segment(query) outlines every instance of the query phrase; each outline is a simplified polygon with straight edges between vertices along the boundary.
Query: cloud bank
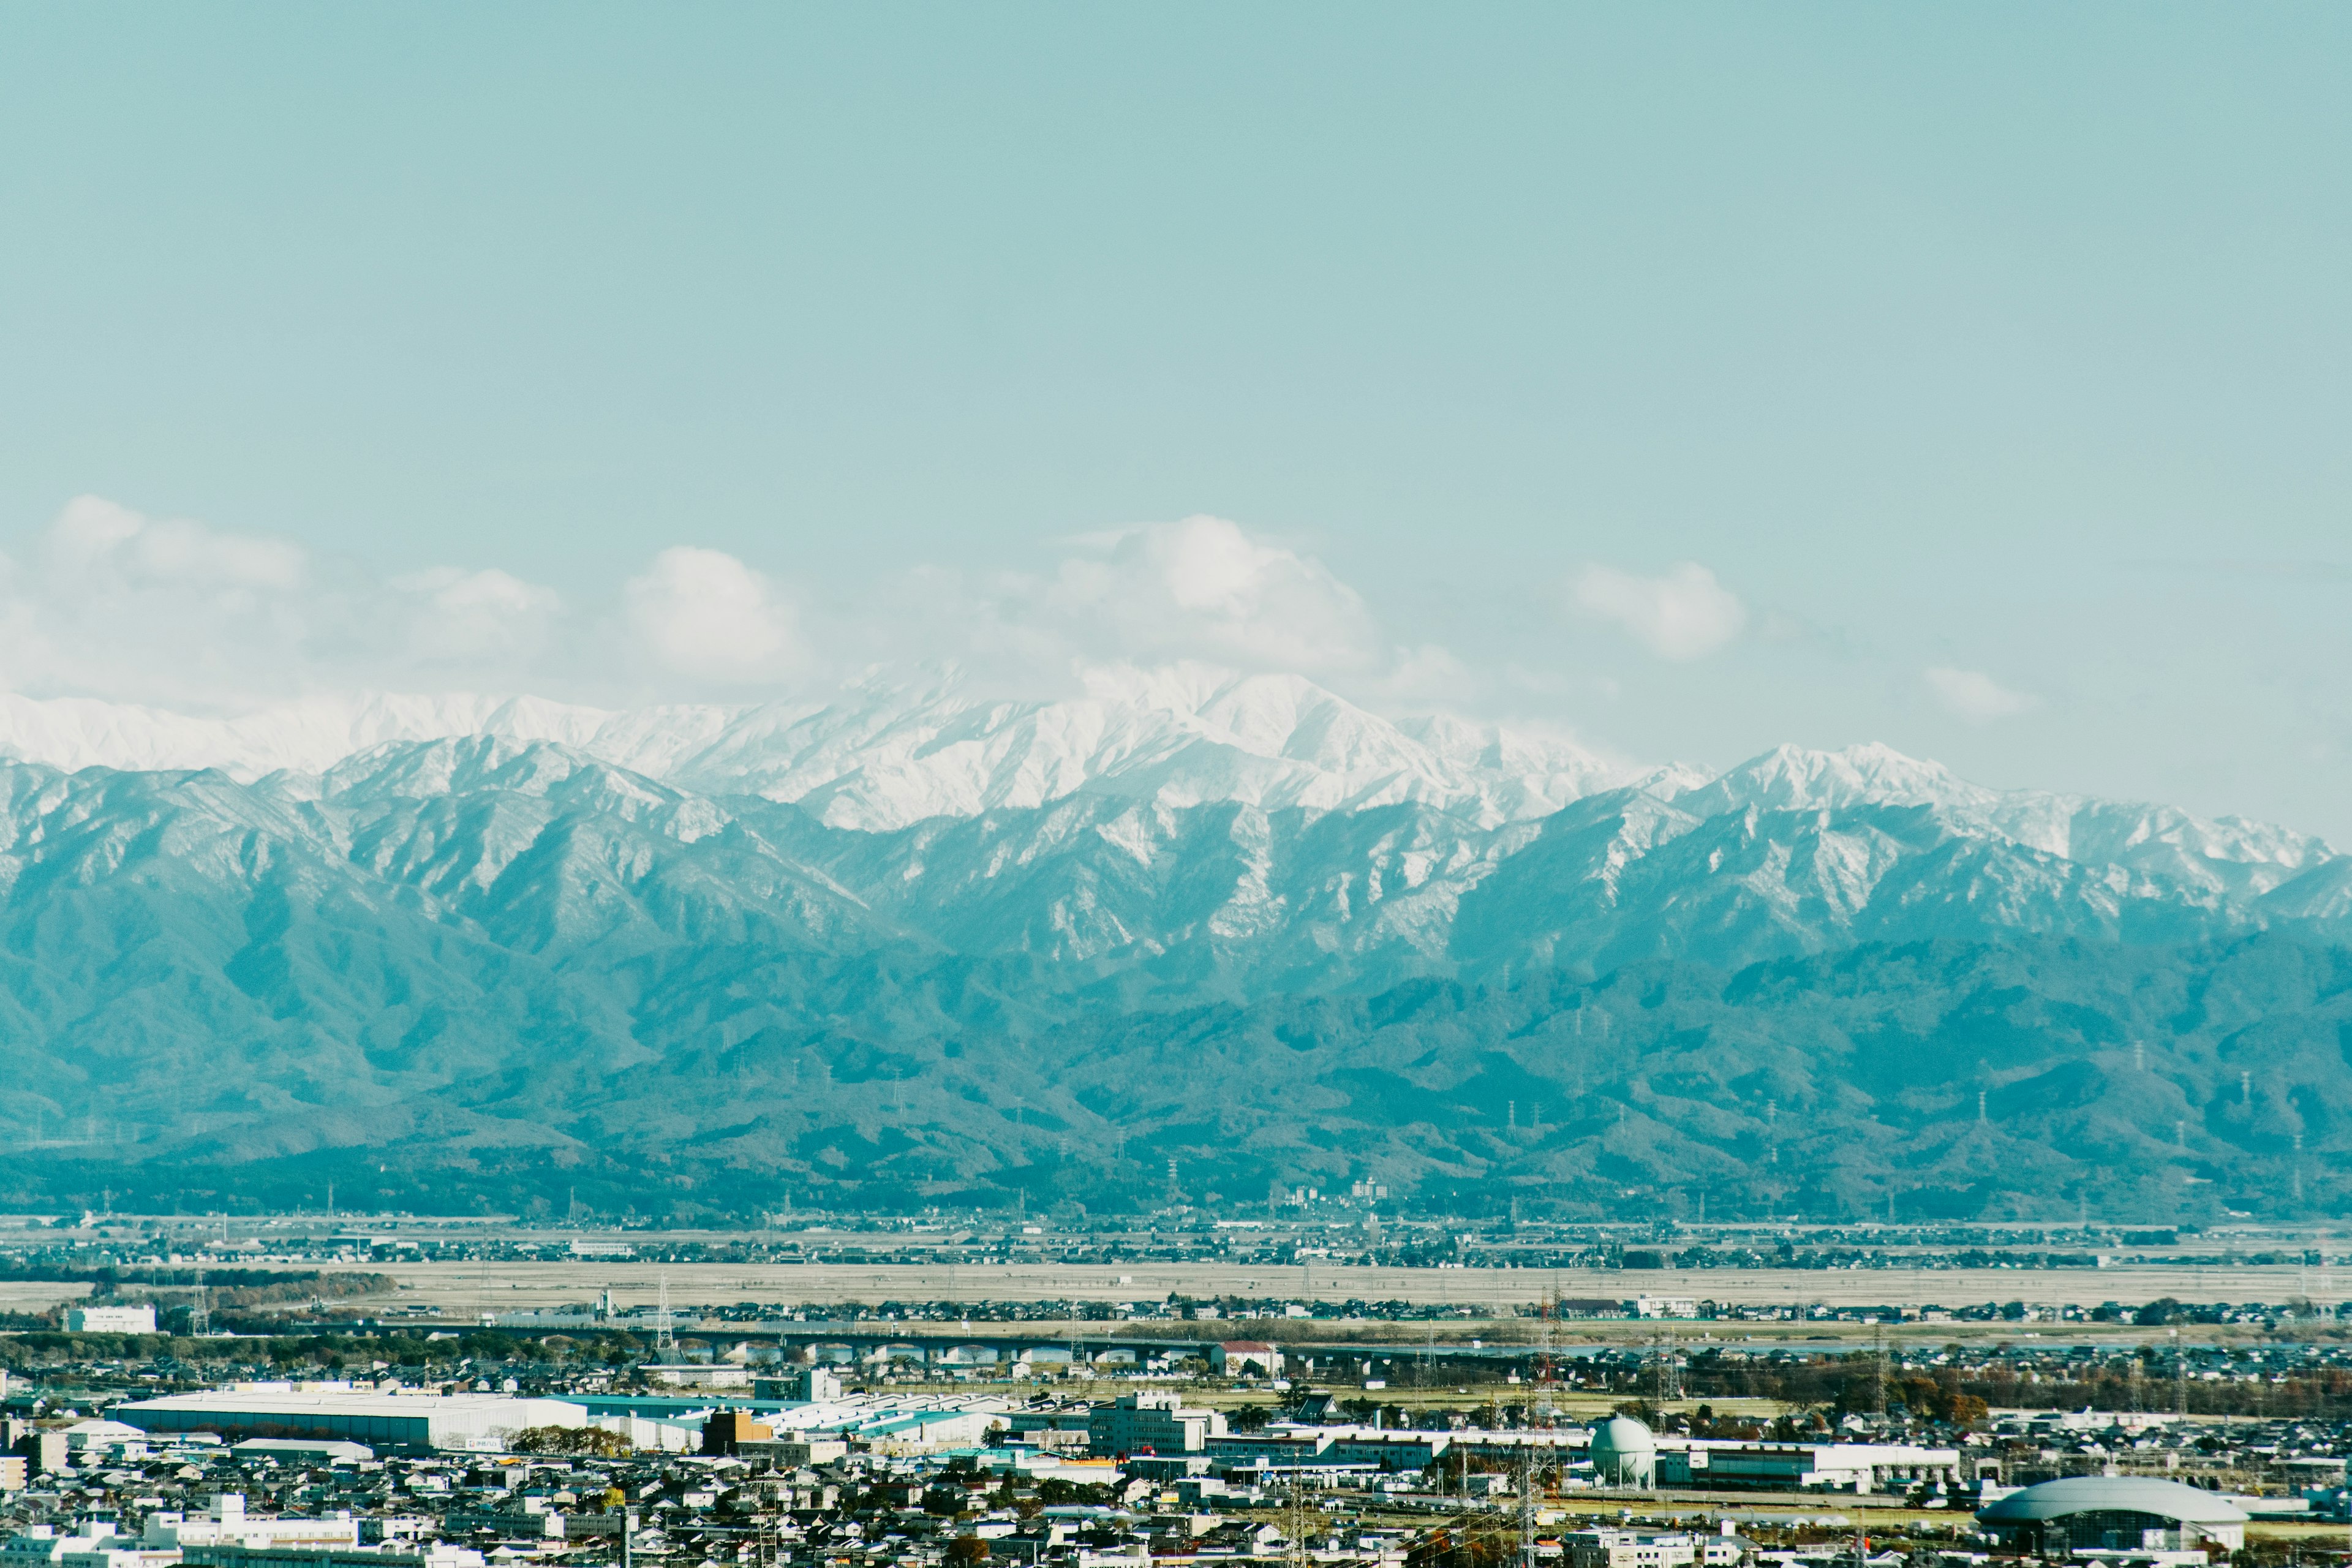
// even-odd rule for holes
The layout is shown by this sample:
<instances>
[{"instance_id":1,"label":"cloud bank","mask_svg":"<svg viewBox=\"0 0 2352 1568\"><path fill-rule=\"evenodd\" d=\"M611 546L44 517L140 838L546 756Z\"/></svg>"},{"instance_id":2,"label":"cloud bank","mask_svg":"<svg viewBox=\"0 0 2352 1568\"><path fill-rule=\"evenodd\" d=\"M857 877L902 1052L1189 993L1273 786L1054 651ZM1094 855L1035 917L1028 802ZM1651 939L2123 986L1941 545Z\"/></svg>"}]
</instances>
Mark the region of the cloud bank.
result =
<instances>
[{"instance_id":1,"label":"cloud bank","mask_svg":"<svg viewBox=\"0 0 2352 1568\"><path fill-rule=\"evenodd\" d=\"M2007 689L1982 672L1938 666L1924 671L1924 679L1934 697L1946 710L1969 722L1980 725L2027 712L2039 706L2039 698Z\"/></svg>"},{"instance_id":2,"label":"cloud bank","mask_svg":"<svg viewBox=\"0 0 2352 1568\"><path fill-rule=\"evenodd\" d=\"M1685 561L1656 577L1643 577L1600 563L1585 567L1570 583L1572 605L1586 616L1617 626L1658 658L1675 661L1696 660L1720 649L1738 635L1748 622L1746 607L1706 566Z\"/></svg>"},{"instance_id":3,"label":"cloud bank","mask_svg":"<svg viewBox=\"0 0 2352 1568\"><path fill-rule=\"evenodd\" d=\"M698 700L824 700L880 667L952 663L969 687L1029 700L1076 694L1102 669L1180 665L1302 675L1390 713L1482 712L1519 723L1559 723L1562 692L1614 690L1606 648L1594 665L1475 669L1448 647L1400 637L1356 589L1310 551L1212 515L1139 524L1055 543L1028 570L971 571L915 563L851 595L822 595L722 551L689 542L661 549L604 595L579 600L502 568L441 565L387 577L296 542L139 512L109 499L80 497L0 563L0 689L33 697L89 697L227 717L293 700L370 692L527 694L608 708ZM1666 669L1723 654L1743 637L1749 608L1705 565L1685 562L1649 577L1596 563L1570 581L1570 612L1621 634ZM1979 726L2032 710L2039 700L1975 670L1938 666L1922 676L1936 706Z\"/></svg>"},{"instance_id":4,"label":"cloud bank","mask_svg":"<svg viewBox=\"0 0 2352 1568\"><path fill-rule=\"evenodd\" d=\"M79 695L215 712L348 689L526 690L579 700L745 700L832 686L875 664L940 658L995 670L1011 687L1068 686L1097 665L1187 660L1349 681L1360 691L1442 697L1469 677L1446 649L1393 643L1360 595L1312 555L1209 515L1130 527L1064 543L1045 570L969 574L917 564L852 602L821 604L730 553L689 543L662 549L603 602L581 603L504 570L440 566L384 578L290 541L223 531L191 520L151 517L103 498L79 497L0 568L0 688L36 696Z\"/></svg>"}]
</instances>

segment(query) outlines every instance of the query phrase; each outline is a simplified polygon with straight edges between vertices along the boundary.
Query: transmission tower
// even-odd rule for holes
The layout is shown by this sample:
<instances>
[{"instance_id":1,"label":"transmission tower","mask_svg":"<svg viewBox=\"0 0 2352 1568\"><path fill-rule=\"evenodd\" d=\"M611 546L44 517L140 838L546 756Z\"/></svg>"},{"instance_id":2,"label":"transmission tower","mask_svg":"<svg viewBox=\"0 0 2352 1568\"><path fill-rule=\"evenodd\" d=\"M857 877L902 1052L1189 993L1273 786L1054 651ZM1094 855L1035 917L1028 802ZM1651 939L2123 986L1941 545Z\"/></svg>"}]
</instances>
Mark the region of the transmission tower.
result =
<instances>
[{"instance_id":1,"label":"transmission tower","mask_svg":"<svg viewBox=\"0 0 2352 1568\"><path fill-rule=\"evenodd\" d=\"M666 1272L658 1278L658 1300L656 1320L655 1349L657 1352L667 1353L674 1352L671 1311L667 1289Z\"/></svg>"},{"instance_id":2,"label":"transmission tower","mask_svg":"<svg viewBox=\"0 0 2352 1568\"><path fill-rule=\"evenodd\" d=\"M1536 1568L1537 1561L1536 1535L1534 1447L1531 1439L1522 1450L1519 1491L1520 1568Z\"/></svg>"},{"instance_id":3,"label":"transmission tower","mask_svg":"<svg viewBox=\"0 0 2352 1568\"><path fill-rule=\"evenodd\" d=\"M1538 1329L1538 1354L1537 1363L1537 1411L1534 1425L1540 1428L1549 1428L1555 1421L1555 1376L1554 1355L1556 1324L1559 1300L1557 1286L1548 1286L1543 1296Z\"/></svg>"},{"instance_id":4,"label":"transmission tower","mask_svg":"<svg viewBox=\"0 0 2352 1568\"><path fill-rule=\"evenodd\" d=\"M1886 1340L1884 1321L1883 1318L1874 1322L1873 1382L1873 1406L1874 1415L1883 1421L1886 1415L1886 1386L1887 1359Z\"/></svg>"},{"instance_id":5,"label":"transmission tower","mask_svg":"<svg viewBox=\"0 0 2352 1568\"><path fill-rule=\"evenodd\" d=\"M1675 1339L1672 1331L1662 1329L1654 1333L1652 1341L1652 1382L1654 1400L1661 1406L1680 1396Z\"/></svg>"}]
</instances>

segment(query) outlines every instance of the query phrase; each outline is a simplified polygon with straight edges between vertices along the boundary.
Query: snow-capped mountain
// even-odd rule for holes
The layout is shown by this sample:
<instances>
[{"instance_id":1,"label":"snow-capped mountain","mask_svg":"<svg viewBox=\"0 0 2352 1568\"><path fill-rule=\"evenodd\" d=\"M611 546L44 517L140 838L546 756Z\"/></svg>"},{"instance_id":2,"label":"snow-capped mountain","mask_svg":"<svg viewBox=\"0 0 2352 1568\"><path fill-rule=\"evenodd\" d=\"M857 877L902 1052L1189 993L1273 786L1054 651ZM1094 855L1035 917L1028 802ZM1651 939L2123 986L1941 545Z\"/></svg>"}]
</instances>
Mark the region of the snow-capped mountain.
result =
<instances>
[{"instance_id":1,"label":"snow-capped mountain","mask_svg":"<svg viewBox=\"0 0 2352 1568\"><path fill-rule=\"evenodd\" d=\"M885 831L928 818L1034 806L1087 791L1181 806L1215 801L1328 811L1412 802L1459 811L1486 823L1529 819L1639 773L1556 735L1433 718L1394 724L1300 679L1179 667L1095 670L1076 700L1016 702L973 696L951 678L876 679L835 703L665 707L614 711L522 698L375 696L293 703L232 719L205 719L79 699L0 698L0 755L74 771L95 766L140 771L215 768L246 782L279 770L319 773L373 745L479 735L559 744L684 789L799 803L833 826Z\"/></svg>"},{"instance_id":2,"label":"snow-capped mountain","mask_svg":"<svg viewBox=\"0 0 2352 1568\"><path fill-rule=\"evenodd\" d=\"M1818 1164L1853 1181L1853 1137L1910 1148L1908 1130L2021 1074L2066 1074L2064 1138L2160 1181L2192 1116L2242 1153L2304 1131L2297 1107L2341 1100L2352 863L2303 835L2109 802L1985 790L1883 748L1772 752L1719 774L1613 770L1562 745L1439 721L1393 725L1297 681L1135 676L1066 703L992 703L938 688L872 689L834 707L598 712L530 702L361 705L212 727L83 707L17 708L14 742L72 760L235 763L234 771L0 763L0 1020L13 1048L0 1124L31 1137L99 1104L134 1130L125 1147L226 1163L399 1145L416 1168L478 1169L486 1149L676 1152L814 1184L902 1179L930 1192L1162 1127L1182 1149L1229 1125L1227 1192L1263 1186L1266 1149L1381 1148L1401 1179L1555 1179L1560 1170L1729 1171L1769 1128L1759 1097L1850 1131ZM1540 1100L1582 1110L1571 1163L1492 1137L1488 1113ZM2156 1028L2183 1036L2179 1085L2096 1056ZM1976 1146L1945 1139L1943 1182L2001 1166ZM2290 1084L2262 1101L2238 1074L2260 1068ZM385 731L464 723L466 735L403 740ZM2191 994L2189 973L2231 975L2227 992ZM1116 1155L1089 1182L1140 1181ZM2046 1097L2020 1087L2018 1116L2044 1115Z\"/></svg>"},{"instance_id":3,"label":"snow-capped mountain","mask_svg":"<svg viewBox=\"0 0 2352 1568\"><path fill-rule=\"evenodd\" d=\"M1684 774L1647 780L1643 787L1697 819L1750 807L1775 811L1836 810L1861 805L1930 807L1958 830L2006 841L2084 865L2124 867L2227 898L2258 897L2338 856L2317 837L2235 817L2204 820L2170 806L2029 790L1996 791L1963 781L1939 764L1910 758L1880 744L1864 744L1829 752L1783 745L1715 777L1683 783Z\"/></svg>"},{"instance_id":4,"label":"snow-capped mountain","mask_svg":"<svg viewBox=\"0 0 2352 1568\"><path fill-rule=\"evenodd\" d=\"M833 702L604 710L525 697L377 695L298 702L225 719L86 700L0 696L0 755L62 769L218 770L246 783L273 773L320 773L374 746L471 736L554 744L691 793L795 803L830 826L876 832L1092 795L1169 807L1234 802L1269 811L1349 812L1406 803L1444 810L1480 828L1537 821L1594 794L1632 784L1696 821L1738 810L1836 810L1861 805L1929 807L1956 828L2086 865L2124 867L2232 900L2262 897L2336 856L2316 837L2237 818L2202 820L2169 807L1972 785L1942 767L1870 744L1828 752L1785 746L1717 774L1685 766L1647 768L1597 753L1559 734L1431 716L1391 721L1301 679L1181 666L1096 669L1077 699L1015 702L972 694L951 673L875 678Z\"/></svg>"}]
</instances>

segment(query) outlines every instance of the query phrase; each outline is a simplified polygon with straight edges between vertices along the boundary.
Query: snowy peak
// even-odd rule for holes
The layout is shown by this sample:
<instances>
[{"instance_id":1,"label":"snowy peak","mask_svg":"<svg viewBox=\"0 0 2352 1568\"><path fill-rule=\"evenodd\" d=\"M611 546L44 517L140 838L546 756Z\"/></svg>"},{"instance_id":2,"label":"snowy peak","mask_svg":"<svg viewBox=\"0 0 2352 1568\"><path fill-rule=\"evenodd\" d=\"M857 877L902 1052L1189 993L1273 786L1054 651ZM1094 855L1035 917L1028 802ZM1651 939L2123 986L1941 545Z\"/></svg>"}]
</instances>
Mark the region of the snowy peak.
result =
<instances>
[{"instance_id":1,"label":"snowy peak","mask_svg":"<svg viewBox=\"0 0 2352 1568\"><path fill-rule=\"evenodd\" d=\"M1784 745L1739 764L1675 803L1702 816L1753 806L1769 810L1841 809L1862 804L1943 806L1982 811L2000 799L1999 793L1964 783L1940 764L1913 758L1874 742L1830 752Z\"/></svg>"},{"instance_id":2,"label":"snowy peak","mask_svg":"<svg viewBox=\"0 0 2352 1568\"><path fill-rule=\"evenodd\" d=\"M677 706L614 711L526 698L376 696L294 703L230 719L205 718L79 699L0 698L0 754L74 771L95 766L142 772L216 768L247 782L272 773L322 773L385 743L489 736L519 743L549 742L686 790L801 803L830 826L884 832L929 818L1034 807L1088 791L1180 806L1220 801L1334 812L1409 802L1462 813L1485 825L1533 818L1634 773L1564 739L1444 720L1400 726L1297 677L1249 675L1181 665L1152 669L1120 667L1091 672L1082 696L1060 701L1010 701L967 692L952 677L868 683L831 704L778 702L748 707Z\"/></svg>"},{"instance_id":3,"label":"snowy peak","mask_svg":"<svg viewBox=\"0 0 2352 1568\"><path fill-rule=\"evenodd\" d=\"M86 700L0 696L0 754L73 772L96 766L141 773L217 768L238 781L310 775L319 788L460 793L474 787L547 791L586 761L685 795L793 802L831 827L877 832L1094 795L1174 809L1221 803L1322 815L1409 805L1442 811L1479 830L1549 818L1579 800L1626 787L1672 805L1678 820L1696 823L1733 813L1925 809L1954 835L2004 842L2086 866L2120 868L2233 901L2266 897L2337 858L2315 837L2233 818L2207 821L2168 807L1982 787L1879 743L1827 752L1780 746L1717 775L1678 766L1644 773L1550 731L1499 727L1441 714L1391 721L1295 675L1244 674L1197 664L1102 667L1084 673L1079 694L1059 700L1013 700L973 690L951 670L877 675L834 701L605 710L527 697L376 695L307 700L225 719ZM471 741L499 743L392 756L403 743ZM593 786L625 794L638 787L615 775ZM559 749L563 762L526 754L538 745Z\"/></svg>"},{"instance_id":4,"label":"snowy peak","mask_svg":"<svg viewBox=\"0 0 2352 1568\"><path fill-rule=\"evenodd\" d=\"M1940 764L1911 758L1879 742L1826 752L1783 745L1698 784L1670 776L1642 787L1696 818L1708 818L1734 811L1843 811L1871 805L1927 809L1958 835L2009 843L2087 866L2123 868L2231 900L2261 896L2336 856L2323 839L2231 816L2207 821L2169 806L2028 790L1999 791L1962 781Z\"/></svg>"}]
</instances>

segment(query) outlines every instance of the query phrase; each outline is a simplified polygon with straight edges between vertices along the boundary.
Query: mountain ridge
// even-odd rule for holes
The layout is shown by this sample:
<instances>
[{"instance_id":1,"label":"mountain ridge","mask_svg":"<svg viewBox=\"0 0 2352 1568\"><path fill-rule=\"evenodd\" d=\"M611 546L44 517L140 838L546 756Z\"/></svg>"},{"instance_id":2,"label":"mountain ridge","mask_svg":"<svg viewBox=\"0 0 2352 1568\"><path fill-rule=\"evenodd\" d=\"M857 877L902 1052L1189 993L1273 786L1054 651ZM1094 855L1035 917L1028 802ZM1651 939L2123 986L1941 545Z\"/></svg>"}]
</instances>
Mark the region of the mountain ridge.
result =
<instances>
[{"instance_id":1,"label":"mountain ridge","mask_svg":"<svg viewBox=\"0 0 2352 1568\"><path fill-rule=\"evenodd\" d=\"M497 732L372 742L312 771L124 770L0 762L0 1025L15 1070L0 1099L0 1187L27 1203L81 1179L184 1202L320 1176L392 1194L539 1193L565 1173L621 1203L771 1203L782 1186L845 1202L1139 1201L1174 1156L1225 1194L1296 1176L1376 1175L1399 1193L1584 1204L1595 1184L1700 1187L1736 1206L1779 1104L1816 1125L1770 1155L1789 1202L1844 1213L1906 1184L1957 1214L2108 1184L2136 1205L2258 1202L2300 1146L2316 1203L2351 1149L2352 863L2310 836L2085 797L1986 790L1885 748L1778 749L1716 775L1652 770L1531 816L1502 811L1505 739L1439 738L1496 765L1468 786L1302 687L1208 683L1194 719L1024 757L1071 713L915 696L828 717L769 710L754 724L631 721L630 745L665 760L658 777L569 742ZM1300 798L1224 765L1237 752L1371 786ZM972 810L845 826L842 800L932 800L946 778ZM1969 1131L1976 1089L2027 1131ZM1496 1112L1517 1104L1549 1129L1532 1143ZM62 1141L47 1130L110 1121L118 1139ZM2156 1074L2115 1065L2138 1037Z\"/></svg>"},{"instance_id":2,"label":"mountain ridge","mask_svg":"<svg viewBox=\"0 0 2352 1568\"><path fill-rule=\"evenodd\" d=\"M530 697L372 695L289 703L238 717L210 719L88 699L0 696L0 755L74 771L96 765L139 772L215 767L245 783L277 772L322 773L375 746L476 735L553 743L709 796L746 794L801 804L833 826L879 831L1097 793L1182 806L1228 799L1263 806L1349 812L1406 800L1463 812L1487 825L1540 819L1585 796L1633 784L1701 817L1748 803L1789 809L1862 804L1928 804L1966 815L1976 826L2064 857L2119 856L2140 841L2173 845L2173 875L2206 873L2238 893L2264 891L2336 853L2317 837L2231 816L2205 820L2168 806L2031 790L1992 790L1874 742L1826 751L1783 745L1715 773L1681 764L1647 767L1604 757L1560 735L1431 715L1390 721L1295 676L1243 675L1197 665L1093 669L1083 698L1015 702L969 692L952 671L877 674L838 701L600 709Z\"/></svg>"}]
</instances>

